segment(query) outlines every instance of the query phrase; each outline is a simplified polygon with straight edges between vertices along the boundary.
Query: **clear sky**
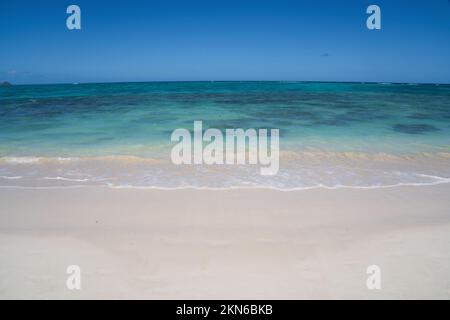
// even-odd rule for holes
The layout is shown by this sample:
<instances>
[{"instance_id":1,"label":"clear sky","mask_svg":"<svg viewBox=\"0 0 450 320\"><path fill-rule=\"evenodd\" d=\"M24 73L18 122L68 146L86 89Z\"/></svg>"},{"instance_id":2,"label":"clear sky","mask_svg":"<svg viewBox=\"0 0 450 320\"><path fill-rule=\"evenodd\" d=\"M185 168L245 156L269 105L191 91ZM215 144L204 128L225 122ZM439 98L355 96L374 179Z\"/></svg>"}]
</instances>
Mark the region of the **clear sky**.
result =
<instances>
[{"instance_id":1,"label":"clear sky","mask_svg":"<svg viewBox=\"0 0 450 320\"><path fill-rule=\"evenodd\" d=\"M330 81L427 82L450 83L450 0L333 0L290 1L282 0L168 0L156 1L116 0L112 1L78 0L1 0L0 5L0 81L5 80L16 84L33 83L192 80L297 80ZM75 3L81 7L82 30L69 31L66 26L66 7ZM366 9L371 4L378 4L382 11L382 30L368 30L366 26Z\"/></svg>"}]
</instances>

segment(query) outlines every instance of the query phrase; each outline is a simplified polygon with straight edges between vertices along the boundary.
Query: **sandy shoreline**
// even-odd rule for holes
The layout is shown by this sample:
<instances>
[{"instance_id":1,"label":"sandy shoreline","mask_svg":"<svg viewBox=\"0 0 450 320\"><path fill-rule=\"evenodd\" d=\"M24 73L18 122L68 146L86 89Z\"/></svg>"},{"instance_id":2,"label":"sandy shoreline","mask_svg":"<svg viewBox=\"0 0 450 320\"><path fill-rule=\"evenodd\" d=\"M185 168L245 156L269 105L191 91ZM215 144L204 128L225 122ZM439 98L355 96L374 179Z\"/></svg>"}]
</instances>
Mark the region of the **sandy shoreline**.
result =
<instances>
[{"instance_id":1,"label":"sandy shoreline","mask_svg":"<svg viewBox=\"0 0 450 320\"><path fill-rule=\"evenodd\" d=\"M166 191L160 190L111 189L104 187L40 190L0 189L0 298L48 298L67 299L88 298L213 299L217 298L278 299L324 298L329 299L349 298L376 299L450 298L450 184L443 185L362 190L355 189L313 190L282 192L271 190L231 190L227 191L187 190ZM366 267L373 264L379 265L382 272L382 290L369 291L366 287ZM66 289L67 265L80 265L82 272L82 289L77 292Z\"/></svg>"}]
</instances>

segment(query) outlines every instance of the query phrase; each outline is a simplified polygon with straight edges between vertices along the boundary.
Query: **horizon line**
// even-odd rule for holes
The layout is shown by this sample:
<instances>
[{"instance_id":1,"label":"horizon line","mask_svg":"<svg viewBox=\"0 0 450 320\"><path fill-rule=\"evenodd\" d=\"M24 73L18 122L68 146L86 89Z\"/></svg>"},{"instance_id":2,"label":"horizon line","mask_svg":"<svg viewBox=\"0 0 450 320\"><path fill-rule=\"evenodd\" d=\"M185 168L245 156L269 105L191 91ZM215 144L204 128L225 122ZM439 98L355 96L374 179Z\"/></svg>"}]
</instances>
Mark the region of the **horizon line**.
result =
<instances>
[{"instance_id":1,"label":"horizon line","mask_svg":"<svg viewBox=\"0 0 450 320\"><path fill-rule=\"evenodd\" d=\"M450 85L450 82L403 82L381 81L355 81L311 80L161 80L139 81L109 81L99 82L95 81L81 82L72 82L40 83L31 83L15 84L9 81L5 80L4 81L0 81L0 83L7 83L11 86L17 86L62 85L81 85L104 84L113 84L136 83L216 83L235 83L254 82L258 82L297 83L337 83L360 84L395 84L406 85L410 84L419 85ZM0 86L1 88L6 86Z\"/></svg>"}]
</instances>

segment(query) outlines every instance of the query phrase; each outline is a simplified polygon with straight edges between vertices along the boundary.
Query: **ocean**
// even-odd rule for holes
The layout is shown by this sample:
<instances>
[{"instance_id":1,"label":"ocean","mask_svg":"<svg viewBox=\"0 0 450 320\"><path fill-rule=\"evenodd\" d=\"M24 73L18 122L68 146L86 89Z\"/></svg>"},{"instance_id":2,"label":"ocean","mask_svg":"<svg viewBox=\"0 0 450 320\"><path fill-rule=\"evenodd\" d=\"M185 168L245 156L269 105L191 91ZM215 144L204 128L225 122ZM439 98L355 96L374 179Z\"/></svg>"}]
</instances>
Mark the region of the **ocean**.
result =
<instances>
[{"instance_id":1,"label":"ocean","mask_svg":"<svg viewBox=\"0 0 450 320\"><path fill-rule=\"evenodd\" d=\"M350 187L369 188L446 183L450 182L450 85L423 84L285 82L164 82L42 85L20 85L0 87L0 186L38 188L98 185L120 188L273 188L283 190ZM204 128L216 128L222 130L235 128L250 129L274 128L280 130L280 169L276 176L261 176L257 165L174 165L169 158L174 143L169 140L174 129L181 128L193 130L194 120L202 120Z\"/></svg>"}]
</instances>

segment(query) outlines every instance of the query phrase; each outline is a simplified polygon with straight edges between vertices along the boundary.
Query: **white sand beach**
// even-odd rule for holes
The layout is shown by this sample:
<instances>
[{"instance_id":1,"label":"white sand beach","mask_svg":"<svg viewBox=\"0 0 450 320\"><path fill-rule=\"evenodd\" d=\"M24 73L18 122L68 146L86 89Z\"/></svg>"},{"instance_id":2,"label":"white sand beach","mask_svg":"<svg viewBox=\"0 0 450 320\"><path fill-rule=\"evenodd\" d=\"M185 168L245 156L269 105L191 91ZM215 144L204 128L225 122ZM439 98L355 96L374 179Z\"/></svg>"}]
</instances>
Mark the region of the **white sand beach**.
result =
<instances>
[{"instance_id":1,"label":"white sand beach","mask_svg":"<svg viewBox=\"0 0 450 320\"><path fill-rule=\"evenodd\" d=\"M1 188L0 196L0 299L41 299L133 299L351 299L450 299L450 184L433 186L363 189L309 190L284 192L272 190L231 190L227 191L191 190L160 190L112 189L104 187L89 187L54 189L23 189ZM81 269L81 290L68 290L66 286L66 267L77 264ZM368 290L366 286L366 267L377 264L381 269L381 290Z\"/></svg>"}]
</instances>

